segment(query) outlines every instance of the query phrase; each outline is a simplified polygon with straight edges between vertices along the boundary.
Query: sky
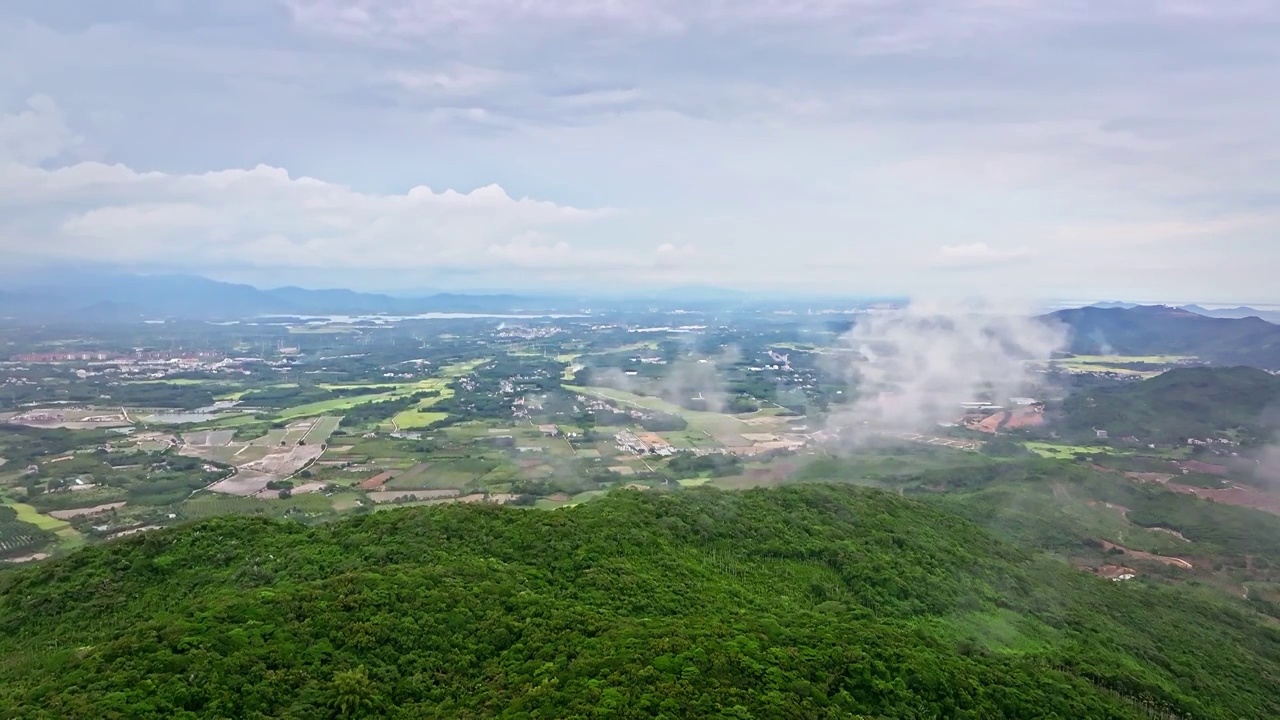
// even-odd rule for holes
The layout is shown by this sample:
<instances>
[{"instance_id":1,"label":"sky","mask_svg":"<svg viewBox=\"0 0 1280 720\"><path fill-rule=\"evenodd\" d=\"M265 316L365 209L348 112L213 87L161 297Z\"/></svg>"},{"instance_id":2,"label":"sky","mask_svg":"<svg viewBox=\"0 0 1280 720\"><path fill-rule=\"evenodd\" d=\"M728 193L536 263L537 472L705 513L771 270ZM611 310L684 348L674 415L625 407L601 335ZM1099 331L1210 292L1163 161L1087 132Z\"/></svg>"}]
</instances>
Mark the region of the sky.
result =
<instances>
[{"instance_id":1,"label":"sky","mask_svg":"<svg viewBox=\"0 0 1280 720\"><path fill-rule=\"evenodd\" d=\"M6 0L0 7L0 266L11 275L74 264L150 272L188 272L264 286L345 287L379 291L605 289L710 286L762 291L868 295L944 294L1188 302L1280 303L1280 92L1280 0L151 0Z\"/></svg>"}]
</instances>

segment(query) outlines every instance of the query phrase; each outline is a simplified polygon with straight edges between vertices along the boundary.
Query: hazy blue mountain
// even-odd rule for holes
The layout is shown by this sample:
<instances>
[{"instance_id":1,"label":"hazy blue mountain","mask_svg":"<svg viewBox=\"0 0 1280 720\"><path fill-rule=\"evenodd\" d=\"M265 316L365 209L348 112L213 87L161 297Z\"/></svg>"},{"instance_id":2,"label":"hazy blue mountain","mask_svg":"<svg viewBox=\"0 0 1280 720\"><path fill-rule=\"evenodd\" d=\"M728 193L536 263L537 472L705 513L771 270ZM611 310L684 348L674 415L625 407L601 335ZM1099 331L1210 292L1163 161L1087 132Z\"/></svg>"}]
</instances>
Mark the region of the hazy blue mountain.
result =
<instances>
[{"instance_id":1,"label":"hazy blue mountain","mask_svg":"<svg viewBox=\"0 0 1280 720\"><path fill-rule=\"evenodd\" d=\"M1206 317L1240 319L1251 317L1257 317L1272 323L1280 323L1280 312L1261 310L1246 306L1210 309L1195 305L1187 305L1180 308Z\"/></svg>"},{"instance_id":2,"label":"hazy blue mountain","mask_svg":"<svg viewBox=\"0 0 1280 720\"><path fill-rule=\"evenodd\" d=\"M548 309L563 301L512 295L474 295L440 294L409 298L339 289L312 290L294 287L265 290L248 285L223 282L191 275L141 275L71 272L62 275L37 277L25 281L0 296L0 316L37 321L64 319L103 321L122 321L152 318L230 319L264 315L382 314L414 314L432 312L508 312L518 309Z\"/></svg>"},{"instance_id":3,"label":"hazy blue mountain","mask_svg":"<svg viewBox=\"0 0 1280 720\"><path fill-rule=\"evenodd\" d=\"M1280 369L1280 326L1255 317L1239 318L1211 318L1185 309L1163 306L1140 306L1132 308L1105 308L1089 307L1058 311L1044 317L1067 324L1072 334L1069 349L1072 353L1139 356L1156 355L1189 355L1211 364L1252 366L1272 370Z\"/></svg>"}]
</instances>

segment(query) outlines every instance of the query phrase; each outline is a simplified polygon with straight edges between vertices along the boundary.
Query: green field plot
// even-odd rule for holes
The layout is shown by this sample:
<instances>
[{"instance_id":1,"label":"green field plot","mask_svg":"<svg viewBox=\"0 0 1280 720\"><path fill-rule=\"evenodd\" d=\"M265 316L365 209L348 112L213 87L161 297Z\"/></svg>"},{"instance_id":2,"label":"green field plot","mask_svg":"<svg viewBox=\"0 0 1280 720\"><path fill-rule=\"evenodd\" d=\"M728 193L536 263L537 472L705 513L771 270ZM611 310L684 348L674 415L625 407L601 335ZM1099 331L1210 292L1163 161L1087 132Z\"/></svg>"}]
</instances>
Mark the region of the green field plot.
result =
<instances>
[{"instance_id":1,"label":"green field plot","mask_svg":"<svg viewBox=\"0 0 1280 720\"><path fill-rule=\"evenodd\" d=\"M488 357L449 365L440 370L440 374L445 377L450 378L460 377L469 374L482 365L490 361Z\"/></svg>"},{"instance_id":2,"label":"green field plot","mask_svg":"<svg viewBox=\"0 0 1280 720\"><path fill-rule=\"evenodd\" d=\"M711 478L691 478L689 479L684 479L678 480L678 484L682 487L696 487L708 484L711 482Z\"/></svg>"},{"instance_id":3,"label":"green field plot","mask_svg":"<svg viewBox=\"0 0 1280 720\"><path fill-rule=\"evenodd\" d=\"M71 527L65 527L54 532L59 538L58 548L62 550L72 550L86 544L87 542L81 533Z\"/></svg>"},{"instance_id":4,"label":"green field plot","mask_svg":"<svg viewBox=\"0 0 1280 720\"><path fill-rule=\"evenodd\" d=\"M448 418L448 413L425 410L420 407L401 412L395 415L393 419L396 426L402 430L424 429Z\"/></svg>"},{"instance_id":5,"label":"green field plot","mask_svg":"<svg viewBox=\"0 0 1280 720\"><path fill-rule=\"evenodd\" d=\"M127 384L134 385L160 385L183 386L197 386L204 385L217 386L238 387L237 385L221 380L182 378L143 380L126 381Z\"/></svg>"},{"instance_id":6,"label":"green field plot","mask_svg":"<svg viewBox=\"0 0 1280 720\"><path fill-rule=\"evenodd\" d=\"M184 519L199 519L230 514L246 514L270 516L280 516L291 510L313 513L321 513L333 511L335 507L334 499L341 496L328 497L321 493L312 493L295 496L285 499L264 499L203 493L177 506L176 512Z\"/></svg>"},{"instance_id":7,"label":"green field plot","mask_svg":"<svg viewBox=\"0 0 1280 720\"><path fill-rule=\"evenodd\" d=\"M318 419L310 430L303 438L308 444L326 444L330 437L338 428L342 418L335 416L325 416Z\"/></svg>"},{"instance_id":8,"label":"green field plot","mask_svg":"<svg viewBox=\"0 0 1280 720\"><path fill-rule=\"evenodd\" d=\"M690 429L689 430L657 433L665 440L678 449L716 449L724 446L713 437L702 431ZM744 426L743 432L747 431Z\"/></svg>"},{"instance_id":9,"label":"green field plot","mask_svg":"<svg viewBox=\"0 0 1280 720\"><path fill-rule=\"evenodd\" d=\"M286 430L282 428L268 430L265 435L250 441L250 445L263 446L277 446L284 442L287 434Z\"/></svg>"},{"instance_id":10,"label":"green field plot","mask_svg":"<svg viewBox=\"0 0 1280 720\"><path fill-rule=\"evenodd\" d=\"M9 499L6 499L2 502L16 512L18 521L33 525L42 530L55 531L71 527L69 522L42 514L32 506Z\"/></svg>"},{"instance_id":11,"label":"green field plot","mask_svg":"<svg viewBox=\"0 0 1280 720\"><path fill-rule=\"evenodd\" d=\"M655 397L639 395L609 388L564 385L566 390L594 396L614 403L623 408L632 407L651 410L681 417L689 424L689 429L702 432L727 447L743 447L752 444L741 437L741 432L753 432L753 426L731 415L712 412L689 410Z\"/></svg>"},{"instance_id":12,"label":"green field plot","mask_svg":"<svg viewBox=\"0 0 1280 720\"><path fill-rule=\"evenodd\" d=\"M346 388L368 388L382 391L337 398L296 406L280 411L277 416L281 421L317 415L336 414L366 404L408 397L420 392L435 391L441 393L441 397L447 397L449 380L441 378L430 378L412 383L346 386L342 385L326 386L331 389Z\"/></svg>"},{"instance_id":13,"label":"green field plot","mask_svg":"<svg viewBox=\"0 0 1280 720\"><path fill-rule=\"evenodd\" d=\"M1067 371L1077 373L1105 372L1131 376L1150 377L1160 374L1162 367L1195 360L1193 356L1163 355L1141 356L1099 355L1079 355L1068 358L1056 359L1049 362L1054 366Z\"/></svg>"},{"instance_id":14,"label":"green field plot","mask_svg":"<svg viewBox=\"0 0 1280 720\"><path fill-rule=\"evenodd\" d=\"M568 505L578 505L592 500L607 495L609 491L603 490L594 490L576 494L570 498Z\"/></svg>"},{"instance_id":15,"label":"green field plot","mask_svg":"<svg viewBox=\"0 0 1280 720\"><path fill-rule=\"evenodd\" d=\"M47 532L35 527L32 523L21 521L15 517L16 509L8 508L0 511L0 556L13 556L26 554L41 549L49 542L50 538Z\"/></svg>"},{"instance_id":16,"label":"green field plot","mask_svg":"<svg viewBox=\"0 0 1280 720\"><path fill-rule=\"evenodd\" d=\"M494 471L499 465L496 461L480 458L448 458L415 465L388 481L386 488L392 490L465 488L479 483L481 479ZM511 478L500 478L496 482L509 481Z\"/></svg>"},{"instance_id":17,"label":"green field plot","mask_svg":"<svg viewBox=\"0 0 1280 720\"><path fill-rule=\"evenodd\" d=\"M1070 445L1041 442L1024 442L1023 445L1030 451L1042 457L1057 459L1072 459L1079 455L1118 454L1128 454L1124 451L1106 446L1092 446Z\"/></svg>"},{"instance_id":18,"label":"green field plot","mask_svg":"<svg viewBox=\"0 0 1280 720\"><path fill-rule=\"evenodd\" d=\"M229 416L224 419L218 419L200 427L213 428L233 428L262 423L263 420L252 414L238 414Z\"/></svg>"},{"instance_id":19,"label":"green field plot","mask_svg":"<svg viewBox=\"0 0 1280 720\"><path fill-rule=\"evenodd\" d=\"M327 400L296 406L280 411L276 416L281 420L288 420L318 415L335 414L364 404L394 399L398 396L395 392L386 392L352 396Z\"/></svg>"}]
</instances>

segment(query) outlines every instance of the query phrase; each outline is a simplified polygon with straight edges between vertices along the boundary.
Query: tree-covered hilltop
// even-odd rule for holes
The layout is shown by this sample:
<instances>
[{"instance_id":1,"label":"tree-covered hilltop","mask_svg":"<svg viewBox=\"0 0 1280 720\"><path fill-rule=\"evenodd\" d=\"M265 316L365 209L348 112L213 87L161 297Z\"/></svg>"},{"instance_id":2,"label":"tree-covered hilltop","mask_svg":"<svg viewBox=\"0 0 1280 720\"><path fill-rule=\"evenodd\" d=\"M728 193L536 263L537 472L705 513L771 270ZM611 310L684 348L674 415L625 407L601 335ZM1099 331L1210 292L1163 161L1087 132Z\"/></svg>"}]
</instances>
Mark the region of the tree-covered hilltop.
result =
<instances>
[{"instance_id":1,"label":"tree-covered hilltop","mask_svg":"<svg viewBox=\"0 0 1280 720\"><path fill-rule=\"evenodd\" d=\"M1246 442L1266 440L1274 420L1263 415L1280 401L1280 378L1265 371L1249 367L1210 368L1196 367L1174 369L1142 382L1082 391L1068 397L1062 408L1063 417L1057 428L1065 432L1092 436L1094 429L1107 429L1112 437L1134 436L1144 441L1182 444L1189 438L1207 438L1230 435Z\"/></svg>"},{"instance_id":2,"label":"tree-covered hilltop","mask_svg":"<svg viewBox=\"0 0 1280 720\"><path fill-rule=\"evenodd\" d=\"M1280 327L1256 317L1236 318L1207 317L1184 309L1162 306L1139 306L1131 308L1109 308L1089 307L1061 310L1046 316L1050 320L1067 326L1071 332L1070 351L1077 354L1142 356L1157 355L1188 355L1219 365L1245 365L1273 370L1280 369Z\"/></svg>"},{"instance_id":3,"label":"tree-covered hilltop","mask_svg":"<svg viewBox=\"0 0 1280 720\"><path fill-rule=\"evenodd\" d=\"M1280 716L1273 678L1280 676L1280 631L1246 610L1155 584L1106 582L1002 543L971 522L894 494L848 487L806 486L736 493L703 490L666 494L619 491L600 501L553 513L467 505L397 510L314 527L249 518L221 518L88 548L45 565L0 574L0 716L25 718L260 717L546 718L573 717L824 718L1259 718Z\"/></svg>"}]
</instances>

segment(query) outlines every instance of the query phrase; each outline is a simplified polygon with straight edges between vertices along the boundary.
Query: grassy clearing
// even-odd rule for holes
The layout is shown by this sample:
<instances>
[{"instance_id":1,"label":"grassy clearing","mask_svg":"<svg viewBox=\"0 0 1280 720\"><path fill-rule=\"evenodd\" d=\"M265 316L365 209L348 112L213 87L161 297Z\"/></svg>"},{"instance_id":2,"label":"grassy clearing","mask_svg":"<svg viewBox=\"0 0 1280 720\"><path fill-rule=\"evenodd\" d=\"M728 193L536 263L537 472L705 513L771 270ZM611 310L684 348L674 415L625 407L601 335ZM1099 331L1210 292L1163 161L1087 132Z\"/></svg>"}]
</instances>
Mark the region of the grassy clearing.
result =
<instances>
[{"instance_id":1,"label":"grassy clearing","mask_svg":"<svg viewBox=\"0 0 1280 720\"><path fill-rule=\"evenodd\" d=\"M711 482L711 478L691 478L689 479L684 479L678 480L678 484L682 487L696 487L709 484Z\"/></svg>"},{"instance_id":2,"label":"grassy clearing","mask_svg":"<svg viewBox=\"0 0 1280 720\"><path fill-rule=\"evenodd\" d=\"M1073 459L1078 455L1119 454L1129 454L1125 451L1106 446L1091 446L1069 445L1027 441L1023 444L1028 450L1042 457L1068 460Z\"/></svg>"},{"instance_id":3,"label":"grassy clearing","mask_svg":"<svg viewBox=\"0 0 1280 720\"><path fill-rule=\"evenodd\" d=\"M443 377L450 378L454 378L464 376L469 374L482 365L490 361L490 357L473 360L454 364L445 367L441 369L440 373Z\"/></svg>"},{"instance_id":4,"label":"grassy clearing","mask_svg":"<svg viewBox=\"0 0 1280 720\"><path fill-rule=\"evenodd\" d=\"M570 391L598 397L613 402L621 407L635 407L680 416L688 422L691 430L698 431L713 436L716 441L730 447L745 446L752 444L740 437L742 432L760 431L731 415L713 412L689 410L656 397L639 395L609 388L564 385L565 389Z\"/></svg>"},{"instance_id":5,"label":"grassy clearing","mask_svg":"<svg viewBox=\"0 0 1280 720\"><path fill-rule=\"evenodd\" d=\"M161 385L184 386L213 385L224 386L235 385L224 380L201 379L185 378L174 378L170 379L140 380L130 381L126 381L126 384L135 385Z\"/></svg>"},{"instance_id":6,"label":"grassy clearing","mask_svg":"<svg viewBox=\"0 0 1280 720\"><path fill-rule=\"evenodd\" d=\"M284 441L287 434L286 430L282 428L268 430L263 436L250 441L250 444L256 446L277 446Z\"/></svg>"},{"instance_id":7,"label":"grassy clearing","mask_svg":"<svg viewBox=\"0 0 1280 720\"><path fill-rule=\"evenodd\" d=\"M342 418L335 416L325 416L318 419L303 439L310 444L322 444L327 442L329 438L338 428Z\"/></svg>"},{"instance_id":8,"label":"grassy clearing","mask_svg":"<svg viewBox=\"0 0 1280 720\"><path fill-rule=\"evenodd\" d=\"M378 392L333 399L287 408L279 412L276 417L280 420L289 420L318 415L339 414L343 411L365 404L408 397L419 392L434 391L445 393L448 389L448 380L441 378L431 378L420 381L395 385L356 386L332 386L330 387L359 388L369 387L378 388L395 388L384 392Z\"/></svg>"},{"instance_id":9,"label":"grassy clearing","mask_svg":"<svg viewBox=\"0 0 1280 720\"><path fill-rule=\"evenodd\" d=\"M187 519L199 519L229 514L282 515L290 509L313 513L329 512L335 510L335 499L340 496L328 497L320 493L313 493L282 499L268 499L210 494L201 494L177 506L178 514Z\"/></svg>"},{"instance_id":10,"label":"grassy clearing","mask_svg":"<svg viewBox=\"0 0 1280 720\"><path fill-rule=\"evenodd\" d=\"M416 408L396 414L394 420L395 424L402 430L425 429L436 423L447 419L449 413L426 411Z\"/></svg>"},{"instance_id":11,"label":"grassy clearing","mask_svg":"<svg viewBox=\"0 0 1280 720\"><path fill-rule=\"evenodd\" d=\"M1163 366L1195 360L1193 356L1165 355L1137 356L1105 355L1079 355L1050 361L1053 366L1074 373L1108 372L1123 375L1147 378L1160 374ZM1151 366L1150 369L1141 367L1135 368L1134 366Z\"/></svg>"},{"instance_id":12,"label":"grassy clearing","mask_svg":"<svg viewBox=\"0 0 1280 720\"><path fill-rule=\"evenodd\" d=\"M73 550L88 543L81 534L72 527L65 527L54 532L59 538L59 548L64 551Z\"/></svg>"},{"instance_id":13,"label":"grassy clearing","mask_svg":"<svg viewBox=\"0 0 1280 720\"><path fill-rule=\"evenodd\" d=\"M1169 355L1135 356L1109 355L1076 355L1066 360L1077 362L1096 364L1169 364L1194 360L1195 356Z\"/></svg>"},{"instance_id":14,"label":"grassy clearing","mask_svg":"<svg viewBox=\"0 0 1280 720\"><path fill-rule=\"evenodd\" d=\"M430 411L432 407L442 400L453 396L453 390L447 387L440 390L440 395L424 399L414 408L401 412L394 416L393 420L396 426L403 430L424 429L447 418L447 413Z\"/></svg>"},{"instance_id":15,"label":"grassy clearing","mask_svg":"<svg viewBox=\"0 0 1280 720\"><path fill-rule=\"evenodd\" d=\"M70 528L70 523L42 514L32 506L9 499L5 499L4 504L10 507L16 512L18 520L35 526L43 530L56 531Z\"/></svg>"},{"instance_id":16,"label":"grassy clearing","mask_svg":"<svg viewBox=\"0 0 1280 720\"><path fill-rule=\"evenodd\" d=\"M292 407L281 411L276 417L280 420L289 420L318 415L332 414L351 409L360 405L392 399L396 396L393 392L353 396L322 401Z\"/></svg>"}]
</instances>

